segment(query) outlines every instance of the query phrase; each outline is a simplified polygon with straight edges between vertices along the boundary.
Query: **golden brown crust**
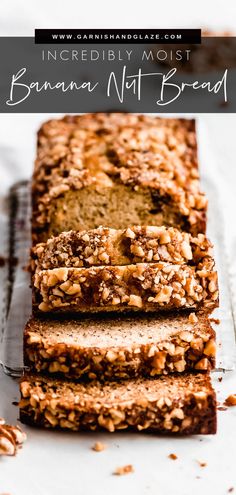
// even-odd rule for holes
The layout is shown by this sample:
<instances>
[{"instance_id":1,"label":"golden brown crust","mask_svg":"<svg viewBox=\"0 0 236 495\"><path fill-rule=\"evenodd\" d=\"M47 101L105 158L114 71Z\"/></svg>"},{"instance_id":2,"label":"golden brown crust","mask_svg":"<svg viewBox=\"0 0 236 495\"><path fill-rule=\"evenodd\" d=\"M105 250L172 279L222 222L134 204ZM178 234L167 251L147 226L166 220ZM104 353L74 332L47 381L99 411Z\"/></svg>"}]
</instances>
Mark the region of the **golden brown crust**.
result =
<instances>
[{"instance_id":1,"label":"golden brown crust","mask_svg":"<svg viewBox=\"0 0 236 495\"><path fill-rule=\"evenodd\" d=\"M96 194L104 196L103 203L112 191L123 187L131 195L133 191L146 198L147 215L157 224L158 216L162 211L162 217L159 223L179 221L180 227L195 233L205 231L206 198L199 188L199 181L196 146L195 124L193 120L156 118L133 114L87 114L79 116L68 116L60 120L52 120L44 124L38 133L38 150L33 179L33 230L35 239L43 239L74 227L77 221L79 231L83 224L85 229L99 226L102 222L92 225L86 218L75 219L72 204L79 201L82 190L86 190L86 195L94 196L95 207L98 199ZM133 222L129 220L128 224L148 224L147 218L139 212ZM121 209L117 214L118 219L127 206L121 203ZM109 225L109 214L105 216L103 225ZM63 198L63 208L59 198Z\"/></svg>"},{"instance_id":2,"label":"golden brown crust","mask_svg":"<svg viewBox=\"0 0 236 495\"><path fill-rule=\"evenodd\" d=\"M139 263L134 265L82 268L59 268L48 270L36 271L34 278L34 309L44 312L74 312L125 311L129 310L144 311L172 310L173 308L184 309L205 309L211 312L218 304L218 290L217 273L214 268L214 262L212 258L206 258L199 265L193 266L184 264L180 265L163 262L155 263Z\"/></svg>"},{"instance_id":3,"label":"golden brown crust","mask_svg":"<svg viewBox=\"0 0 236 495\"><path fill-rule=\"evenodd\" d=\"M37 375L27 375L22 378L21 385L20 417L22 422L49 428L62 428L72 430L90 430L105 429L111 432L128 428L140 431L151 431L162 433L189 434L210 434L216 432L216 397L210 381L209 375L201 374L183 374L176 376L171 375L154 379L140 379L110 383L92 382L87 384L56 380Z\"/></svg>"},{"instance_id":4,"label":"golden brown crust","mask_svg":"<svg viewBox=\"0 0 236 495\"><path fill-rule=\"evenodd\" d=\"M205 235L201 234L195 237L188 233L182 232L175 228L148 226L134 226L123 230L110 229L105 227L100 227L97 229L79 232L71 231L61 233L59 236L50 238L46 243L39 243L32 250L31 265L32 271L50 269L61 267L83 267L107 265L123 265L136 263L164 261L180 264L189 263L199 263L203 258L212 256L212 245Z\"/></svg>"},{"instance_id":5,"label":"golden brown crust","mask_svg":"<svg viewBox=\"0 0 236 495\"><path fill-rule=\"evenodd\" d=\"M24 334L24 356L25 366L30 367L31 372L58 374L74 379L84 377L90 379L106 379L111 380L145 376L150 376L191 370L206 371L214 367L216 349L215 334L206 316L171 315L167 318L162 316L148 315L111 317L82 318L75 320L31 318L26 326Z\"/></svg>"}]
</instances>

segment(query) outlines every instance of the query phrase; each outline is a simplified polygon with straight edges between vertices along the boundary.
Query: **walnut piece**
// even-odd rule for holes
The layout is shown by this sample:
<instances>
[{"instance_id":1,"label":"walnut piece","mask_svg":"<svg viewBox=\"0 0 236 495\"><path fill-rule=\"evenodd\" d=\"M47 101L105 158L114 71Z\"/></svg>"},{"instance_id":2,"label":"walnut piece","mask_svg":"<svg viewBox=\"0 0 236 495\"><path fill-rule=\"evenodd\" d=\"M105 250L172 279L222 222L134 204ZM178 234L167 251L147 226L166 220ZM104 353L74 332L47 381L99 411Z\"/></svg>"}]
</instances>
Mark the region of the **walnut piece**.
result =
<instances>
[{"instance_id":1,"label":"walnut piece","mask_svg":"<svg viewBox=\"0 0 236 495\"><path fill-rule=\"evenodd\" d=\"M169 458L173 460L177 460L178 458L176 454L172 453L168 455L168 459Z\"/></svg>"},{"instance_id":2,"label":"walnut piece","mask_svg":"<svg viewBox=\"0 0 236 495\"><path fill-rule=\"evenodd\" d=\"M127 465L120 467L116 468L114 472L112 473L115 475L122 475L134 472L134 469L132 465L130 464L128 465Z\"/></svg>"},{"instance_id":3,"label":"walnut piece","mask_svg":"<svg viewBox=\"0 0 236 495\"><path fill-rule=\"evenodd\" d=\"M22 445L26 439L26 435L19 426L14 426L6 424L4 419L0 417L0 455L14 456Z\"/></svg>"},{"instance_id":4,"label":"walnut piece","mask_svg":"<svg viewBox=\"0 0 236 495\"><path fill-rule=\"evenodd\" d=\"M236 394L232 394L228 396L225 401L224 404L228 406L236 406Z\"/></svg>"},{"instance_id":5,"label":"walnut piece","mask_svg":"<svg viewBox=\"0 0 236 495\"><path fill-rule=\"evenodd\" d=\"M92 450L97 451L95 452L100 452L106 449L107 447L106 445L101 442L97 442L92 446Z\"/></svg>"}]
</instances>

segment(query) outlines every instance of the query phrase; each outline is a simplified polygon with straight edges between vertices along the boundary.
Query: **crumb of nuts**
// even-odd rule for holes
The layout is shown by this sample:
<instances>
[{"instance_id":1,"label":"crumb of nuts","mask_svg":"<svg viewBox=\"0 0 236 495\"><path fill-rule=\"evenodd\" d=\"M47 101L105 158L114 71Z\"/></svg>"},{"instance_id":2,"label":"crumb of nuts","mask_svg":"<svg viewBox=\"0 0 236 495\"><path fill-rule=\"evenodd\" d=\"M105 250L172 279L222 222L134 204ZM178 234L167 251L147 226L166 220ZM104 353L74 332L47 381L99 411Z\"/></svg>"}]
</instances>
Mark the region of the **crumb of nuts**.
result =
<instances>
[{"instance_id":1,"label":"crumb of nuts","mask_svg":"<svg viewBox=\"0 0 236 495\"><path fill-rule=\"evenodd\" d=\"M228 493L232 493L234 491L234 487L230 487L228 490Z\"/></svg>"},{"instance_id":2,"label":"crumb of nuts","mask_svg":"<svg viewBox=\"0 0 236 495\"><path fill-rule=\"evenodd\" d=\"M122 475L134 472L134 469L132 465L130 464L128 465L127 465L120 467L116 468L116 470L112 473L115 475Z\"/></svg>"},{"instance_id":3,"label":"crumb of nuts","mask_svg":"<svg viewBox=\"0 0 236 495\"><path fill-rule=\"evenodd\" d=\"M107 447L106 445L101 442L97 442L92 446L92 450L97 451L95 452L100 452L106 449Z\"/></svg>"},{"instance_id":4,"label":"crumb of nuts","mask_svg":"<svg viewBox=\"0 0 236 495\"><path fill-rule=\"evenodd\" d=\"M168 455L169 458L173 460L177 460L178 458L176 454L172 453Z\"/></svg>"},{"instance_id":5,"label":"crumb of nuts","mask_svg":"<svg viewBox=\"0 0 236 495\"><path fill-rule=\"evenodd\" d=\"M202 467L202 468L207 466L207 463L202 461L197 461L200 467Z\"/></svg>"},{"instance_id":6,"label":"crumb of nuts","mask_svg":"<svg viewBox=\"0 0 236 495\"><path fill-rule=\"evenodd\" d=\"M220 382L222 382L223 378L224 377L219 377L218 380Z\"/></svg>"},{"instance_id":7,"label":"crumb of nuts","mask_svg":"<svg viewBox=\"0 0 236 495\"><path fill-rule=\"evenodd\" d=\"M228 406L235 406L236 404L236 394L232 394L228 396L225 401L224 404Z\"/></svg>"}]
</instances>

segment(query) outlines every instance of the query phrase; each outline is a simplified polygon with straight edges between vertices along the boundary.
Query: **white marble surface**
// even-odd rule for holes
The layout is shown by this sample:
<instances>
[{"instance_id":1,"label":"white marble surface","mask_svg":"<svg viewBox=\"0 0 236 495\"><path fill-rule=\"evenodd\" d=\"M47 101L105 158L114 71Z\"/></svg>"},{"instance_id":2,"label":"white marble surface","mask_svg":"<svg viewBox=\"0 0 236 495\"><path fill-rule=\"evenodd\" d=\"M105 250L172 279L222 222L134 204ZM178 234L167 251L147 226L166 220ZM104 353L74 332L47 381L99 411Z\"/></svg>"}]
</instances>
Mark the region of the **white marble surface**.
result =
<instances>
[{"instance_id":1,"label":"white marble surface","mask_svg":"<svg viewBox=\"0 0 236 495\"><path fill-rule=\"evenodd\" d=\"M218 432L216 436L173 439L142 435L112 434L88 435L47 432L26 428L28 440L22 451L14 458L0 458L0 494L23 495L96 495L128 493L158 495L203 495L208 494L225 495L232 486L236 490L236 472L235 468L236 448L236 407L218 413ZM236 5L234 0L208 2L200 0L194 3L186 0L170 1L166 4L151 0L147 3L123 0L113 3L107 0L84 2L67 0L66 4L60 0L41 0L37 4L31 0L0 0L0 35L32 35L35 27L175 27L204 26L223 28L235 28ZM208 131L209 146L213 155L219 190L223 200L224 225L219 224L219 229L225 228L230 262L235 264L232 273L236 279L235 249L236 245L235 212L236 174L236 143L235 138L236 116L201 115L201 118ZM1 115L0 123L0 200L12 183L31 174L35 143L35 131L47 115ZM18 409L11 403L18 398L18 384L0 371L0 416L4 416L10 422L17 421ZM223 400L229 393L236 392L236 372L225 374L221 383L214 377L219 400ZM115 467L132 463L136 472L122 477L111 476ZM90 449L96 439L105 442L108 447L104 452L96 453ZM179 456L176 461L168 460L168 455L173 452ZM207 462L207 467L200 467L197 461Z\"/></svg>"}]
</instances>

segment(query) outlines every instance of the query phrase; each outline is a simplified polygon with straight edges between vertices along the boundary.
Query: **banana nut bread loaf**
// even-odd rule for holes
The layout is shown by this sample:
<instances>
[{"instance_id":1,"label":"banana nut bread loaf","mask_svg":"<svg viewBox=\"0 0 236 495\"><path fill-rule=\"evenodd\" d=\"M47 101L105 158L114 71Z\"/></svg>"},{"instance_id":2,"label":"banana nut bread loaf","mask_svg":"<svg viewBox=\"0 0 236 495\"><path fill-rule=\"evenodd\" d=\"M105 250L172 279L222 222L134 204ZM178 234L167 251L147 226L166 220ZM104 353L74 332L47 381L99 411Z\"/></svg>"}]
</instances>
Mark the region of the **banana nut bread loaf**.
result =
<instances>
[{"instance_id":1,"label":"banana nut bread loaf","mask_svg":"<svg viewBox=\"0 0 236 495\"><path fill-rule=\"evenodd\" d=\"M63 232L58 236L49 238L46 243L39 243L32 250L31 265L32 271L50 269L61 267L84 267L104 265L123 265L141 262L150 262L161 261L182 264L190 262L192 263L199 263L205 256L212 257L212 246L210 242L204 234L199 234L195 237L188 233L182 232L175 228L162 226L134 226L123 230L119 230L102 227L81 232L75 231Z\"/></svg>"},{"instance_id":2,"label":"banana nut bread loaf","mask_svg":"<svg viewBox=\"0 0 236 495\"><path fill-rule=\"evenodd\" d=\"M216 397L208 375L202 373L198 374L189 374L161 376L156 379L138 379L104 383L96 381L85 383L77 383L35 375L27 375L22 378L21 385L20 418L23 423L50 428L61 428L69 430L93 430L103 429L113 432L117 430L131 429L141 431L153 431L157 433L190 434L212 434L216 432Z\"/></svg>"},{"instance_id":3,"label":"banana nut bread loaf","mask_svg":"<svg viewBox=\"0 0 236 495\"><path fill-rule=\"evenodd\" d=\"M65 116L64 119L52 120L43 124L38 134L38 147L32 185L33 195L33 237L34 243L47 240L50 236L69 230L86 230L103 226L122 229L132 225L164 225L175 226L195 234L205 232L207 200L204 194L200 191L195 126L194 120L160 118L133 114L105 113Z\"/></svg>"},{"instance_id":4,"label":"banana nut bread loaf","mask_svg":"<svg viewBox=\"0 0 236 495\"><path fill-rule=\"evenodd\" d=\"M93 379L122 379L143 376L150 376L190 370L206 371L214 367L216 350L215 333L211 326L209 319L204 315L171 315L167 317L145 314L114 317L106 316L89 317L69 320L61 319L38 318L32 317L27 324L24 333L24 363L32 372L58 374L74 379L84 378Z\"/></svg>"},{"instance_id":5,"label":"banana nut bread loaf","mask_svg":"<svg viewBox=\"0 0 236 495\"><path fill-rule=\"evenodd\" d=\"M33 311L52 312L85 312L138 311L154 311L178 309L192 309L212 311L218 304L218 290L217 273L214 267L214 260L210 257L206 257L197 265L183 264L175 264L166 262L146 263L118 266L96 266L88 268L73 268L62 267L49 270L42 270L36 271L33 280Z\"/></svg>"}]
</instances>

